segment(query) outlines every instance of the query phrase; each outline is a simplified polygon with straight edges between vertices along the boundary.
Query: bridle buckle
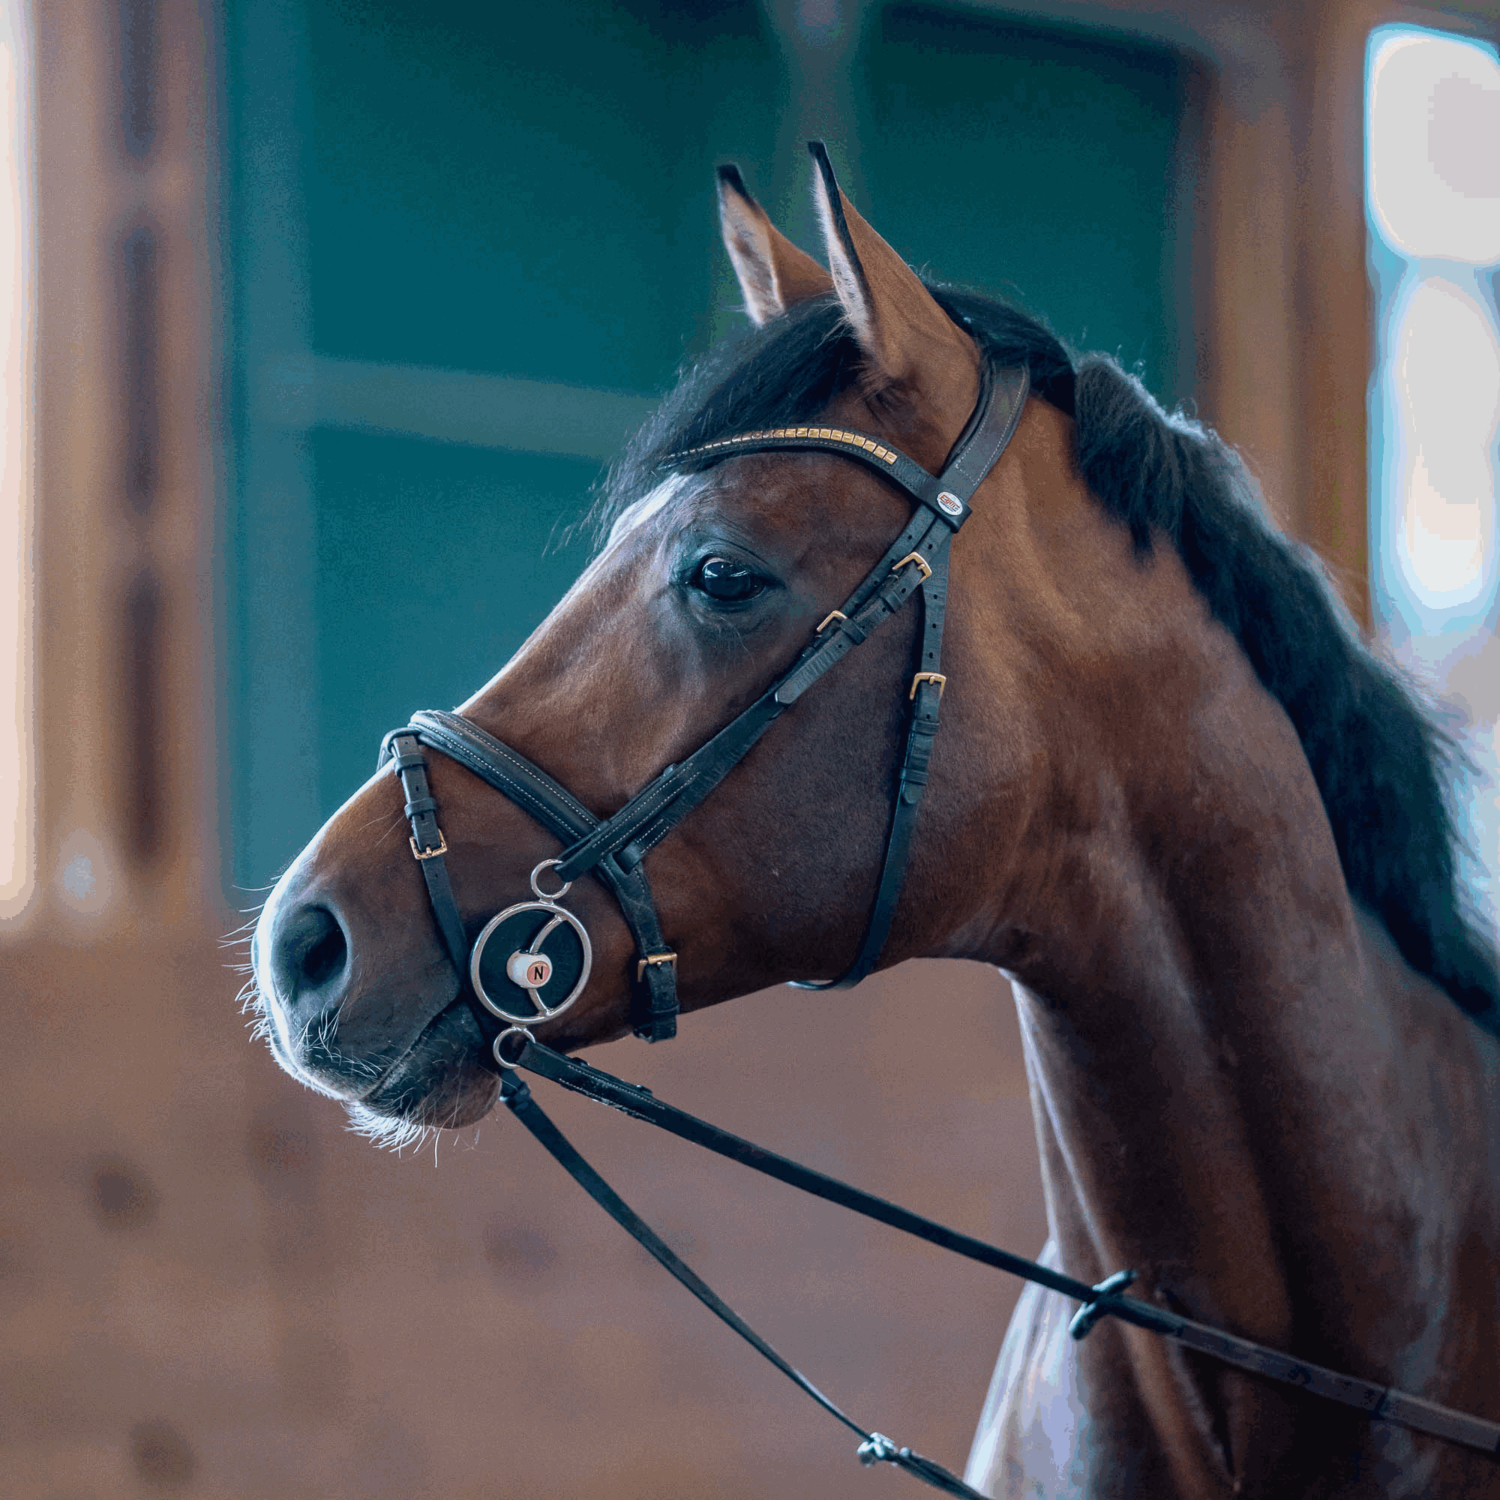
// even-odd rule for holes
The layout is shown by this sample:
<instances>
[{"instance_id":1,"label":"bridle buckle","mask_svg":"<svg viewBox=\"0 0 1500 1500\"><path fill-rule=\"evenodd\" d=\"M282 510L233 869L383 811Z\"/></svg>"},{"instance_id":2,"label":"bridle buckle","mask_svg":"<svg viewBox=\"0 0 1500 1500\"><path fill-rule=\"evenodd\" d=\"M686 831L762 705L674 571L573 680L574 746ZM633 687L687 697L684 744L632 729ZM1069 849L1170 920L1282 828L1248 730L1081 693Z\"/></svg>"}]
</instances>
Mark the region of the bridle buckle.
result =
<instances>
[{"instance_id":1,"label":"bridle buckle","mask_svg":"<svg viewBox=\"0 0 1500 1500\"><path fill-rule=\"evenodd\" d=\"M678 955L673 951L667 951L659 953L650 954L640 959L637 965L637 982L643 980L648 967L654 967L664 965L676 966Z\"/></svg>"},{"instance_id":2,"label":"bridle buckle","mask_svg":"<svg viewBox=\"0 0 1500 1500\"><path fill-rule=\"evenodd\" d=\"M409 842L414 858L421 863L448 853L448 849L445 836L439 827L439 845L432 849L423 851L418 845L415 836L409 836Z\"/></svg>"},{"instance_id":3,"label":"bridle buckle","mask_svg":"<svg viewBox=\"0 0 1500 1500\"><path fill-rule=\"evenodd\" d=\"M933 682L937 687L940 700L947 681L945 674L934 672L918 672L913 677L909 693L909 701L914 699L919 686L924 682Z\"/></svg>"},{"instance_id":4,"label":"bridle buckle","mask_svg":"<svg viewBox=\"0 0 1500 1500\"><path fill-rule=\"evenodd\" d=\"M893 565L891 571L898 574L910 563L916 563L922 574L922 582L925 583L932 575L933 570L928 560L916 551L908 554Z\"/></svg>"},{"instance_id":5,"label":"bridle buckle","mask_svg":"<svg viewBox=\"0 0 1500 1500\"><path fill-rule=\"evenodd\" d=\"M815 635L821 635L824 630L834 623L847 621L847 616L843 611L836 609L830 612L816 628Z\"/></svg>"}]
</instances>

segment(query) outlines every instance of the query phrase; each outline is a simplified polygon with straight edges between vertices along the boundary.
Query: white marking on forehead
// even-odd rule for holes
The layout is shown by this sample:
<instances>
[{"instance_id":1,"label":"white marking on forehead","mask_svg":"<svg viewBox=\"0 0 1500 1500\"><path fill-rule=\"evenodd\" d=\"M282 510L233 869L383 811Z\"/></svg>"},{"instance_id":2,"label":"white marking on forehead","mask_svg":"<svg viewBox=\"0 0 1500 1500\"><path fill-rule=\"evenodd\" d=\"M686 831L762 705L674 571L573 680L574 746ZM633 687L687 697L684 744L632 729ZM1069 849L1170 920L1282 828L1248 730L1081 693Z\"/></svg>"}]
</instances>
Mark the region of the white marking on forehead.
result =
<instances>
[{"instance_id":1,"label":"white marking on forehead","mask_svg":"<svg viewBox=\"0 0 1500 1500\"><path fill-rule=\"evenodd\" d=\"M645 496L625 509L611 526L606 545L606 550L627 534L642 524L663 509L689 482L689 475L674 474Z\"/></svg>"}]
</instances>

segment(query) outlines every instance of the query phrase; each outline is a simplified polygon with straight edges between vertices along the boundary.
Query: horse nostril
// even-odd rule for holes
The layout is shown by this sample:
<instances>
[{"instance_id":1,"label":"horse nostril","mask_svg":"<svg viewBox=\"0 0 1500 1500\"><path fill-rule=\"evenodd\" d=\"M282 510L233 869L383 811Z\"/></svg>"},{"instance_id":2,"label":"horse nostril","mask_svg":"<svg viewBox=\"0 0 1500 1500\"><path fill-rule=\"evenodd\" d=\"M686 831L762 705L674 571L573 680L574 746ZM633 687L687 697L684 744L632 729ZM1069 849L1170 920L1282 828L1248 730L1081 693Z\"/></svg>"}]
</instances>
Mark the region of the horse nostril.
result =
<instances>
[{"instance_id":1,"label":"horse nostril","mask_svg":"<svg viewBox=\"0 0 1500 1500\"><path fill-rule=\"evenodd\" d=\"M346 955L346 943L341 929L334 923L326 935L314 943L305 954L302 965L303 973L311 987L320 987L343 968Z\"/></svg>"},{"instance_id":2,"label":"horse nostril","mask_svg":"<svg viewBox=\"0 0 1500 1500\"><path fill-rule=\"evenodd\" d=\"M331 911L322 906L307 905L290 912L279 924L274 938L272 964L276 987L284 1004L290 1006L303 994L324 989L341 975L347 966L348 946L341 926Z\"/></svg>"}]
</instances>

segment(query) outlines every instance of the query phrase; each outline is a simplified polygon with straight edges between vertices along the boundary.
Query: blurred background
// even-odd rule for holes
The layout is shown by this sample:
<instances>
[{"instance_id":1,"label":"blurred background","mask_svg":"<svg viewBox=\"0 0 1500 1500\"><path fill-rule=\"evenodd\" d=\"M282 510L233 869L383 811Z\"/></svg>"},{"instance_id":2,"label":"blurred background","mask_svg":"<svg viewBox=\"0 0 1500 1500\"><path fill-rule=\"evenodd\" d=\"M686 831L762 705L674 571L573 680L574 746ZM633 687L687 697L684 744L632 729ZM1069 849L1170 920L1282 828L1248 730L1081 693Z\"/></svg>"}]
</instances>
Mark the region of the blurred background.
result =
<instances>
[{"instance_id":1,"label":"blurred background","mask_svg":"<svg viewBox=\"0 0 1500 1500\"><path fill-rule=\"evenodd\" d=\"M915 265L1038 311L1075 347L1113 351L1168 405L1184 399L1245 452L1282 524L1321 551L1357 620L1438 691L1476 766L1456 794L1473 842L1475 899L1490 912L1499 853L1496 443L1500 428L1500 84L1494 0L1423 6L1367 0L971 0L557 0L529 8L439 0L0 0L0 980L5 1190L0 1202L0 1492L45 1500L146 1496L862 1496L910 1481L860 1469L848 1437L682 1294L504 1119L398 1158L346 1134L340 1109L285 1079L239 1019L236 932L289 858L371 768L380 734L418 707L455 703L494 671L548 610L588 554L576 524L606 461L691 357L744 324L716 231L711 169L732 159L785 228L813 247L804 140L825 136L855 203ZM832 999L778 991L693 1017L670 1048L617 1043L595 1059L726 1125L1026 1254L1041 1247L1045 1226L1014 1019L1004 981L976 965L911 964ZM560 1122L713 1284L863 1422L961 1468L1016 1286L709 1162L581 1101L561 1101Z\"/></svg>"}]
</instances>

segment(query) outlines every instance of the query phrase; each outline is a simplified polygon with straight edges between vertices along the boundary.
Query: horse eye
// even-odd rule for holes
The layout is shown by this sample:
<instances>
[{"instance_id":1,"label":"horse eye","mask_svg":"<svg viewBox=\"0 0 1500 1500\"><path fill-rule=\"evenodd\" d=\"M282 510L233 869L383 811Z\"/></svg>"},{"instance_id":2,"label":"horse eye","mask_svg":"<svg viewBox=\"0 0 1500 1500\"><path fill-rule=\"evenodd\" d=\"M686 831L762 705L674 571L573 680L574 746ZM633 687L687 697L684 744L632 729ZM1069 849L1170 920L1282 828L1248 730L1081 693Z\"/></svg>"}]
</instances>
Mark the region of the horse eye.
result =
<instances>
[{"instance_id":1,"label":"horse eye","mask_svg":"<svg viewBox=\"0 0 1500 1500\"><path fill-rule=\"evenodd\" d=\"M745 602L765 591L766 581L744 564L722 557L710 557L699 565L691 584L712 599L723 602Z\"/></svg>"}]
</instances>

